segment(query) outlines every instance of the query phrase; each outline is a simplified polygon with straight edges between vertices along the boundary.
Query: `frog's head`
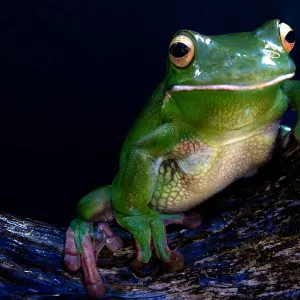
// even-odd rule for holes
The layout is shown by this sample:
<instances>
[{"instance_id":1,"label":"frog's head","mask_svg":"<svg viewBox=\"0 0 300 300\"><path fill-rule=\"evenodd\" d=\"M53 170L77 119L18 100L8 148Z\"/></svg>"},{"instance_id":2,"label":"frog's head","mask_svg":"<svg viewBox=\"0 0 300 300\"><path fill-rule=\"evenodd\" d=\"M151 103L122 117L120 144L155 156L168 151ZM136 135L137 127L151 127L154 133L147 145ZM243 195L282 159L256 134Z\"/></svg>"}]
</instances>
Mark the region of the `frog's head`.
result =
<instances>
[{"instance_id":1,"label":"frog's head","mask_svg":"<svg viewBox=\"0 0 300 300\"><path fill-rule=\"evenodd\" d=\"M244 90L259 89L293 77L295 70L295 64L288 54L294 46L295 42L294 32L287 24L278 22L280 20L274 20L265 24L253 32L238 33L208 37L195 32L186 30L180 31L174 36L169 48L169 61L167 69L167 86L169 91L196 90Z\"/></svg>"},{"instance_id":2,"label":"frog's head","mask_svg":"<svg viewBox=\"0 0 300 300\"><path fill-rule=\"evenodd\" d=\"M261 118L277 103L283 99L279 89L281 82L294 76L295 66L289 54L295 43L294 31L286 23L281 23L276 19L265 24L253 32L238 33L208 37L195 32L186 30L178 32L174 37L169 48L169 56L167 68L167 75L165 81L167 91L164 99L163 114L174 115L174 108L179 109L181 117L189 121L205 123L219 129L238 128L254 122Z\"/></svg>"}]
</instances>

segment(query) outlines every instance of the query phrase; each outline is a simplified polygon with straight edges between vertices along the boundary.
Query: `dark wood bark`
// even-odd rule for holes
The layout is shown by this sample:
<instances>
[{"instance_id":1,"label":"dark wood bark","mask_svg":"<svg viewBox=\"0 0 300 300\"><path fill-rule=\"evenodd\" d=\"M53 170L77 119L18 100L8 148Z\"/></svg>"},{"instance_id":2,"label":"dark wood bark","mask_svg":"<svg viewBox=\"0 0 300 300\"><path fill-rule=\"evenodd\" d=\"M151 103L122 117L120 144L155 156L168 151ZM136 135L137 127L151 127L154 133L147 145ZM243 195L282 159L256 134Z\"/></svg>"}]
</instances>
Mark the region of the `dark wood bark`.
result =
<instances>
[{"instance_id":1,"label":"dark wood bark","mask_svg":"<svg viewBox=\"0 0 300 300\"><path fill-rule=\"evenodd\" d=\"M130 235L113 223L113 228L125 241L125 248L118 253L103 252L98 260L99 268L111 290L106 298L113 299L122 298L149 299L300 299L300 171L300 151L298 146L283 153L277 149L272 160L262 168L258 174L251 178L239 181L197 209L204 217L204 224L194 231L175 226L168 229L169 246L173 249L177 249L185 255L186 267L177 273L164 274L159 267L159 262L154 258L143 277L138 278L131 273L129 266L135 255L135 250ZM62 269L62 255L66 228L57 228L43 223L17 217L0 212L0 298L27 299L45 298L61 295L65 298L74 299L85 298L85 291L81 283L80 273L70 275Z\"/></svg>"}]
</instances>

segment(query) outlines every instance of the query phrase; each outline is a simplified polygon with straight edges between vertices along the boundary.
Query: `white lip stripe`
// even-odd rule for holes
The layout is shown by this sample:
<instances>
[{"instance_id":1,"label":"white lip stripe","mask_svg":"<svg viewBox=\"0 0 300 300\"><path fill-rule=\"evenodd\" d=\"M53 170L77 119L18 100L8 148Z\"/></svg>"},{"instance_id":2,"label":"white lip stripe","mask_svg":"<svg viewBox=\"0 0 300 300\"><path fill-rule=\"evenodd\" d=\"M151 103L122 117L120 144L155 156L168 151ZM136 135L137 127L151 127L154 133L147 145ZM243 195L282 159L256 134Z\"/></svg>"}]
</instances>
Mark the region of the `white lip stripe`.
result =
<instances>
[{"instance_id":1,"label":"white lip stripe","mask_svg":"<svg viewBox=\"0 0 300 300\"><path fill-rule=\"evenodd\" d=\"M202 86L180 85L176 85L172 87L171 91L182 91L203 90L233 90L231 91L240 90L248 90L259 89L279 83L281 81L291 78L295 75L295 73L291 73L286 75L282 75L272 80L263 83L247 85L230 85L226 84L220 85L206 85Z\"/></svg>"}]
</instances>

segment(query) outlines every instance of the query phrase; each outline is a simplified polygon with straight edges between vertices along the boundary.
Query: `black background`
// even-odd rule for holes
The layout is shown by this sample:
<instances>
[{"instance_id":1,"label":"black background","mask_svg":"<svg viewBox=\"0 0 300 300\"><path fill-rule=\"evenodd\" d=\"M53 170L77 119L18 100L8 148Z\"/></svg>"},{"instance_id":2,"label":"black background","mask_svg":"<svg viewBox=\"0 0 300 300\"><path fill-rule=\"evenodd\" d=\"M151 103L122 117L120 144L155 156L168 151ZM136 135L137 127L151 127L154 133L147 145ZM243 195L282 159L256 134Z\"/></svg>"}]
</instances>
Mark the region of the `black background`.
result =
<instances>
[{"instance_id":1,"label":"black background","mask_svg":"<svg viewBox=\"0 0 300 300\"><path fill-rule=\"evenodd\" d=\"M253 30L269 20L277 18L288 24L297 32L300 28L298 0L230 1L219 0L205 1L110 1L41 0L37 1L2 1L0 12L1 17L0 64L1 85L0 90L0 175L1 179L0 210L57 224L67 225L74 216L76 203L84 194L99 186L111 183L117 171L121 145L132 123L158 83L163 79L168 46L173 34L180 29L190 29L209 35ZM296 66L300 64L300 47L296 46L291 55L295 59Z\"/></svg>"}]
</instances>

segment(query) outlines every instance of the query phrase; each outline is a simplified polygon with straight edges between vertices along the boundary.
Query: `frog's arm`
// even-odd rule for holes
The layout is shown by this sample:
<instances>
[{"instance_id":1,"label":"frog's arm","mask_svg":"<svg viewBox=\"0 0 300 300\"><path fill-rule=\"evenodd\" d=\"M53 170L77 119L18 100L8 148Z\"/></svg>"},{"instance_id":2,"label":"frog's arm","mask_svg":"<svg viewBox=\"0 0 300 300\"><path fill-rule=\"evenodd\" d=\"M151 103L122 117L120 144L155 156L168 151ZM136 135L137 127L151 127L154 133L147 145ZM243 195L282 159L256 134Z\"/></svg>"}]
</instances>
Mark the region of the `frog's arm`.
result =
<instances>
[{"instance_id":1,"label":"frog's arm","mask_svg":"<svg viewBox=\"0 0 300 300\"><path fill-rule=\"evenodd\" d=\"M138 260L146 264L151 259L151 239L153 241L157 256L163 261L167 261L173 255L167 246L164 225L162 217L158 212L151 209L148 205L154 189L159 168L164 156L180 141L183 135L183 126L176 123L163 123L150 133L144 137L140 138L132 147L127 156L127 158L116 177L112 186L112 204L118 223L130 232L134 237L137 243L138 253Z\"/></svg>"},{"instance_id":2,"label":"frog's arm","mask_svg":"<svg viewBox=\"0 0 300 300\"><path fill-rule=\"evenodd\" d=\"M285 94L289 99L291 105L296 111L298 115L298 120L296 126L294 130L294 135L298 142L300 142L300 121L299 117L300 113L300 81L293 80L289 80L284 82L282 87L283 91Z\"/></svg>"},{"instance_id":3,"label":"frog's arm","mask_svg":"<svg viewBox=\"0 0 300 300\"><path fill-rule=\"evenodd\" d=\"M178 144L183 134L180 126L173 123L163 123L150 133L144 137L143 137L133 145L127 158L114 181L112 192L113 206L116 211L128 215L137 215L149 212L150 210L147 204L150 201L151 193L154 187L159 166L164 156L177 144Z\"/></svg>"},{"instance_id":4,"label":"frog's arm","mask_svg":"<svg viewBox=\"0 0 300 300\"><path fill-rule=\"evenodd\" d=\"M133 145L142 137L147 135L160 125L162 124L161 109L163 101L165 94L165 82L163 81L156 89L148 100L146 104L141 112L138 117L133 124L123 144L121 152L120 161L120 168L126 162L128 154Z\"/></svg>"}]
</instances>

